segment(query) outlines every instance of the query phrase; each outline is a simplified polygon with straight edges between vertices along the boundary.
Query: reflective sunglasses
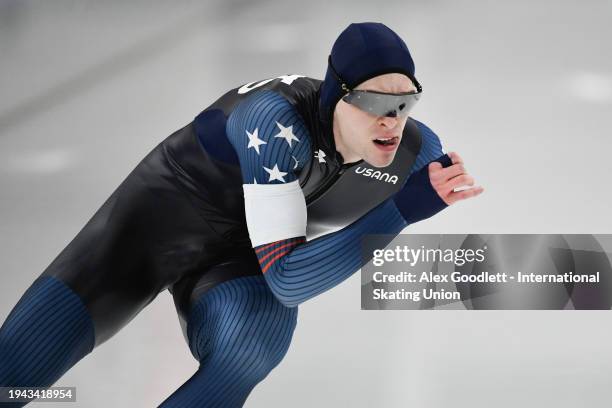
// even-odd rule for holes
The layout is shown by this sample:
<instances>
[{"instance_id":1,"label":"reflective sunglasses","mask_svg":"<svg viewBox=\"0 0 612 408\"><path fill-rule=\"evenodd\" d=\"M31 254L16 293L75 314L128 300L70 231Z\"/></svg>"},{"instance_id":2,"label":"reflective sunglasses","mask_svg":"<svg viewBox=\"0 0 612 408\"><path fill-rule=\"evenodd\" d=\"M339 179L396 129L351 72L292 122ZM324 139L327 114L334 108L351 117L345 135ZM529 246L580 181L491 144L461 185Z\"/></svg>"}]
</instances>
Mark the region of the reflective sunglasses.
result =
<instances>
[{"instance_id":1,"label":"reflective sunglasses","mask_svg":"<svg viewBox=\"0 0 612 408\"><path fill-rule=\"evenodd\" d=\"M410 111L421 97L421 91L414 92L393 94L364 90L352 90L342 97L342 100L366 112L377 116L396 117L404 117L408 115Z\"/></svg>"},{"instance_id":2,"label":"reflective sunglasses","mask_svg":"<svg viewBox=\"0 0 612 408\"><path fill-rule=\"evenodd\" d=\"M417 88L417 92L399 93L386 93L374 91L350 89L336 71L331 62L331 55L328 61L334 75L340 83L342 88L346 93L341 99L365 112L379 116L394 117L406 117L422 95L422 87L414 77L410 78Z\"/></svg>"}]
</instances>

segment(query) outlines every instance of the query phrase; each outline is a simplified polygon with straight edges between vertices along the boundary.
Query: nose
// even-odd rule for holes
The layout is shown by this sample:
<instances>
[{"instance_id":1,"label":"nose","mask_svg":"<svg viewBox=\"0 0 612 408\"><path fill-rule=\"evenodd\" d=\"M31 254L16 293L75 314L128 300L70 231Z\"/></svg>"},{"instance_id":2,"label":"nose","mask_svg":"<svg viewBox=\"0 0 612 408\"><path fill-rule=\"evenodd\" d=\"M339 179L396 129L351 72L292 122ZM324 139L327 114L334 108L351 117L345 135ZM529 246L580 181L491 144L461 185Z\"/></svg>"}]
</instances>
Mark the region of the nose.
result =
<instances>
[{"instance_id":1,"label":"nose","mask_svg":"<svg viewBox=\"0 0 612 408\"><path fill-rule=\"evenodd\" d=\"M384 127L390 129L394 128L397 124L398 122L398 118L396 117L392 117L382 116L380 117L379 118L379 124Z\"/></svg>"}]
</instances>

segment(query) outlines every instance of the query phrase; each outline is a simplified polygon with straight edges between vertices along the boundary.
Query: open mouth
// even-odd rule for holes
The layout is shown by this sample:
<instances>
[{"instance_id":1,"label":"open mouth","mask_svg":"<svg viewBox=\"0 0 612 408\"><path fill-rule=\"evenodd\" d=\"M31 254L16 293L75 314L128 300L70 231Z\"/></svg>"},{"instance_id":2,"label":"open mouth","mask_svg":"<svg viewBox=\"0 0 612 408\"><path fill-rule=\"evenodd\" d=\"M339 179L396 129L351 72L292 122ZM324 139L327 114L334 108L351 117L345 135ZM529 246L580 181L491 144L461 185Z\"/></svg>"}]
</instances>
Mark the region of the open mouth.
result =
<instances>
[{"instance_id":1,"label":"open mouth","mask_svg":"<svg viewBox=\"0 0 612 408\"><path fill-rule=\"evenodd\" d=\"M398 137L391 137L387 138L378 138L374 140L374 143L379 145L382 146L393 146L398 143L399 139Z\"/></svg>"}]
</instances>

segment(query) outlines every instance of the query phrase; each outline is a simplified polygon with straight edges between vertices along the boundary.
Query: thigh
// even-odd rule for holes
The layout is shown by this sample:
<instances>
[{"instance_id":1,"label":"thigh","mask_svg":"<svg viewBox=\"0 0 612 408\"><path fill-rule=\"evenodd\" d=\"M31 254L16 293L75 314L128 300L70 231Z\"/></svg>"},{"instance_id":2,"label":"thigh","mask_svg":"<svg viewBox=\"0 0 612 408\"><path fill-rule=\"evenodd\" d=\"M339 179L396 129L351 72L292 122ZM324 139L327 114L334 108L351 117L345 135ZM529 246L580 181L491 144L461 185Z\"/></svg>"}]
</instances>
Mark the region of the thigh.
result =
<instances>
[{"instance_id":1,"label":"thigh","mask_svg":"<svg viewBox=\"0 0 612 408\"><path fill-rule=\"evenodd\" d=\"M95 344L99 345L113 335L131 320L162 291L194 270L198 270L209 255L216 252L219 239L193 207L189 201L173 181L173 175L160 157L159 149L155 149L124 181L72 241L42 274L58 278L79 295L91 316L95 327Z\"/></svg>"},{"instance_id":2,"label":"thigh","mask_svg":"<svg viewBox=\"0 0 612 408\"><path fill-rule=\"evenodd\" d=\"M260 270L257 257L246 256L232 259L208 269L197 278L193 278L187 289L175 290L175 300L179 306L182 302L176 296L179 292L188 293L188 310L185 328L190 350L200 364L196 373L160 406L167 407L241 407L255 386L263 380L281 361L287 353L296 326L298 309L284 306L271 292Z\"/></svg>"},{"instance_id":3,"label":"thigh","mask_svg":"<svg viewBox=\"0 0 612 408\"><path fill-rule=\"evenodd\" d=\"M188 342L187 324L190 319L191 312L205 294L225 282L238 278L252 276L259 276L263 277L256 254L252 248L239 248L234 248L229 251L226 250L221 252L221 257L217 261L187 275L174 283L170 288L174 301L185 340Z\"/></svg>"},{"instance_id":4,"label":"thigh","mask_svg":"<svg viewBox=\"0 0 612 408\"><path fill-rule=\"evenodd\" d=\"M210 357L211 352L223 350L241 344L245 337L261 347L261 354L253 358L262 358L274 366L281 360L288 348L292 335L297 323L298 307L288 308L278 301L269 288L261 271L257 257L252 248L234 252L234 257L180 281L173 288L174 301L179 315L184 335L195 358L201 361Z\"/></svg>"}]
</instances>

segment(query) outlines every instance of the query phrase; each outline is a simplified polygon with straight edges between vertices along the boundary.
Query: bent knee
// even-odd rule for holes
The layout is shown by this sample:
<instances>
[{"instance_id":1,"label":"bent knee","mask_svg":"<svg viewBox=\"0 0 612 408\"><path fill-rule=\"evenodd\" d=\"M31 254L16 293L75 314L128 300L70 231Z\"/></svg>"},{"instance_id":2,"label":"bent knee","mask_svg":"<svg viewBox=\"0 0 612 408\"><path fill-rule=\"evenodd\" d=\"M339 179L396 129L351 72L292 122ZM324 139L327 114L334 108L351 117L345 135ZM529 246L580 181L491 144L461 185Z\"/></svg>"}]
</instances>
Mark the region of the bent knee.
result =
<instances>
[{"instance_id":1,"label":"bent knee","mask_svg":"<svg viewBox=\"0 0 612 408\"><path fill-rule=\"evenodd\" d=\"M278 365L287 352L297 323L297 308L289 308L281 304L270 291L262 276L249 276L225 282L205 293L193 308L190 317L188 332L192 353L201 362L215 364L223 362L223 370L232 371L237 375L262 378Z\"/></svg>"}]
</instances>

